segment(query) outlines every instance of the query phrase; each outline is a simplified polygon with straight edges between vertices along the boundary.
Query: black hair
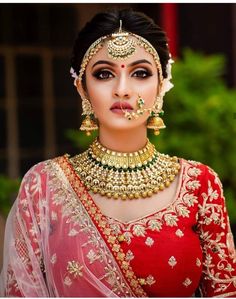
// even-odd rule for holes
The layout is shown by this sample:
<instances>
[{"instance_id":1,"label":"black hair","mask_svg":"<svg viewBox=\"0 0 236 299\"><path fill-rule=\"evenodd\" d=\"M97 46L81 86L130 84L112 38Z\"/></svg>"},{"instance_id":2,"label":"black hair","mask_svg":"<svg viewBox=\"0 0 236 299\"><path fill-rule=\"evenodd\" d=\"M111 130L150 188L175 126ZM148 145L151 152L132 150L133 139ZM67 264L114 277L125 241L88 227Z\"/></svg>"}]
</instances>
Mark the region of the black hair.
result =
<instances>
[{"instance_id":1,"label":"black hair","mask_svg":"<svg viewBox=\"0 0 236 299\"><path fill-rule=\"evenodd\" d=\"M134 11L131 9L125 9L119 10L115 9L102 12L97 14L88 22L86 24L78 34L77 38L75 40L72 55L71 61L71 65L77 74L79 74L80 67L84 55L87 50L94 41L103 36L111 34L118 30L120 25L120 20L122 20L122 29L129 32L139 35L149 41L156 50L160 58L162 69L164 79L167 75L166 71L166 67L169 57L169 51L167 42L167 38L165 32L148 16L141 12Z\"/></svg>"}]
</instances>

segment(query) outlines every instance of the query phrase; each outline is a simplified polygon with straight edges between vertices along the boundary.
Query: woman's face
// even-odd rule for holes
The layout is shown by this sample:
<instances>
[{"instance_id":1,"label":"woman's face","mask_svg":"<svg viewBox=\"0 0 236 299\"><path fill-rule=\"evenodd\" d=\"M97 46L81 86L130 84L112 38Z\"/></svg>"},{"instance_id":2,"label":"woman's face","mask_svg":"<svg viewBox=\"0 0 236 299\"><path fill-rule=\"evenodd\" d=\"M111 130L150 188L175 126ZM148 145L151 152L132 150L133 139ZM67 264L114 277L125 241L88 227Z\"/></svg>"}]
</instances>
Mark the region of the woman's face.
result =
<instances>
[{"instance_id":1,"label":"woman's face","mask_svg":"<svg viewBox=\"0 0 236 299\"><path fill-rule=\"evenodd\" d=\"M138 109L137 102L139 96L143 98L145 102L144 108L149 108L153 106L156 97L158 93L158 75L157 68L152 55L148 53L141 47L137 46L135 54L125 60L114 60L108 57L106 45L94 55L88 64L86 70L86 95L91 103L97 119L98 119L100 128L104 126L106 128L122 130L146 125L146 121L149 115L147 112L136 119L129 120L124 117L124 112L120 109L121 101L123 109L131 112Z\"/></svg>"}]
</instances>

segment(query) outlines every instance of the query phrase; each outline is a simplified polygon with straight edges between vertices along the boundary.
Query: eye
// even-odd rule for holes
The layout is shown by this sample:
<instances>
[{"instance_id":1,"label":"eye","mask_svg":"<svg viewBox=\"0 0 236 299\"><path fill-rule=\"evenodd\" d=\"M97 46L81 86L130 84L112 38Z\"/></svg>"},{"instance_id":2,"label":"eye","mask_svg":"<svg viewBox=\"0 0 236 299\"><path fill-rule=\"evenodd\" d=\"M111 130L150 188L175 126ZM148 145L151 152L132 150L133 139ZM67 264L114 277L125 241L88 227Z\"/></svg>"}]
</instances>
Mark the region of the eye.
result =
<instances>
[{"instance_id":1,"label":"eye","mask_svg":"<svg viewBox=\"0 0 236 299\"><path fill-rule=\"evenodd\" d=\"M146 70L142 70L144 69L140 70L136 70L133 74L132 76L135 77L142 78L146 78L152 76L152 73L150 71Z\"/></svg>"},{"instance_id":2,"label":"eye","mask_svg":"<svg viewBox=\"0 0 236 299\"><path fill-rule=\"evenodd\" d=\"M114 77L112 73L110 71L106 70L99 70L93 73L93 76L99 80L104 80Z\"/></svg>"}]
</instances>

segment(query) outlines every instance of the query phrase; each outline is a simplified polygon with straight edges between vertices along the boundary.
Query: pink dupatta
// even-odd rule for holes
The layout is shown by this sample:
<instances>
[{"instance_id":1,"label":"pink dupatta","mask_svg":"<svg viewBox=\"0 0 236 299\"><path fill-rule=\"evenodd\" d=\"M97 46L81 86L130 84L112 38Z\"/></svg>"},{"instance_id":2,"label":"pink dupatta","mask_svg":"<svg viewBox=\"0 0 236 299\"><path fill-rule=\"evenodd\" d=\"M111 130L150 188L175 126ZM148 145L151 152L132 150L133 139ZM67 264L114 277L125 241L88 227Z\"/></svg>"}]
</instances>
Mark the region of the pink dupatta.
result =
<instances>
[{"instance_id":1,"label":"pink dupatta","mask_svg":"<svg viewBox=\"0 0 236 299\"><path fill-rule=\"evenodd\" d=\"M0 296L31 297L147 297L124 254L116 237L112 233L102 215L71 165L67 156L63 156L55 159L40 163L31 168L23 178L19 194L9 214L6 226L4 246L4 263L0 279Z\"/></svg>"}]
</instances>

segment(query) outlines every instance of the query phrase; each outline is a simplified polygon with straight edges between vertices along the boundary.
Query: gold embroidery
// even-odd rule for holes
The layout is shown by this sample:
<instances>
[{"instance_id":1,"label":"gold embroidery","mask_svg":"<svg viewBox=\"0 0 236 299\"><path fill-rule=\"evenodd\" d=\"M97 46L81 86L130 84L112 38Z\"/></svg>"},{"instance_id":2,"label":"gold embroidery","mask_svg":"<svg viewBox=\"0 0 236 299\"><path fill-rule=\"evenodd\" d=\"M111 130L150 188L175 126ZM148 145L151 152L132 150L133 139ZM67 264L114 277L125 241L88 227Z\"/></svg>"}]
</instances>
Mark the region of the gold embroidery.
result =
<instances>
[{"instance_id":1,"label":"gold embroidery","mask_svg":"<svg viewBox=\"0 0 236 299\"><path fill-rule=\"evenodd\" d=\"M53 265L54 264L57 262L57 256L55 252L51 257L50 261Z\"/></svg>"},{"instance_id":2,"label":"gold embroidery","mask_svg":"<svg viewBox=\"0 0 236 299\"><path fill-rule=\"evenodd\" d=\"M67 275L64 279L64 284L68 286L71 286L72 282L72 281Z\"/></svg>"},{"instance_id":3,"label":"gold embroidery","mask_svg":"<svg viewBox=\"0 0 236 299\"><path fill-rule=\"evenodd\" d=\"M199 268L201 266L201 262L199 258L197 258L196 260L196 264Z\"/></svg>"},{"instance_id":4,"label":"gold embroidery","mask_svg":"<svg viewBox=\"0 0 236 299\"><path fill-rule=\"evenodd\" d=\"M150 286L155 283L156 283L156 281L152 275L149 275L146 279L147 284Z\"/></svg>"},{"instance_id":5,"label":"gold embroidery","mask_svg":"<svg viewBox=\"0 0 236 299\"><path fill-rule=\"evenodd\" d=\"M128 296L133 297L135 293L139 297L146 297L146 294L139 284L135 275L130 265L124 260L126 255L122 255L123 251L120 246L117 238L112 245L109 241L109 237L112 236L112 230L109 235L104 233L104 229L108 233L110 229L106 217L102 215L100 211L92 200L89 194L82 184L68 160L66 156L60 157L54 160L56 164L54 164L55 170L55 178L58 178L61 174L62 178L64 173L59 174L57 168L57 163L66 175L71 185L82 203L82 206L76 197L72 196L66 202L66 198L69 196L65 194L64 198L57 198L57 202L53 202L56 204L62 204L62 212L63 216L69 216L68 221L73 221L83 227L83 218L87 221L86 214L83 210L85 208L87 212L90 216L89 221L95 222L100 231L110 246L117 263L119 264L120 268L115 270L116 272L116 279L117 283L116 286L111 284L113 291L117 293L120 292ZM97 246L101 242L92 231L92 225L88 226L86 221L83 230L90 235L90 240L86 243L91 243ZM127 282L123 278L123 276L119 274L120 269L122 270L128 281L132 291L126 286ZM105 250L104 246L100 248L101 252ZM109 250L106 255L110 255ZM104 275L101 279L106 279ZM116 258L119 254L120 259ZM63 190L67 188L59 188ZM82 246L86 246L85 242ZM53 187L57 184L53 184ZM62 180L65 181L63 177Z\"/></svg>"},{"instance_id":6,"label":"gold embroidery","mask_svg":"<svg viewBox=\"0 0 236 299\"><path fill-rule=\"evenodd\" d=\"M125 241L125 236L123 235L119 235L118 237L118 241L121 242Z\"/></svg>"},{"instance_id":7,"label":"gold embroidery","mask_svg":"<svg viewBox=\"0 0 236 299\"><path fill-rule=\"evenodd\" d=\"M142 218L134 222L128 223L130 224L125 224L114 219L109 217L106 217L113 234L118 236L123 232L123 234L127 243L130 244L132 237L137 236L145 237L147 233L146 230L157 231L161 231L164 223L168 226L173 227L178 225L179 217L183 217L190 218L190 212L189 208L198 203L197 197L193 193L196 189L200 187L200 184L196 177L201 174L201 170L199 170L194 166L182 160L181 174L183 182L176 200L172 203L165 209L158 211L152 215ZM176 232L176 235L181 238L185 235L179 228Z\"/></svg>"},{"instance_id":8,"label":"gold embroidery","mask_svg":"<svg viewBox=\"0 0 236 299\"><path fill-rule=\"evenodd\" d=\"M140 236L144 237L146 232L145 231L145 227L140 225L134 225L133 230L135 236Z\"/></svg>"},{"instance_id":9,"label":"gold embroidery","mask_svg":"<svg viewBox=\"0 0 236 299\"><path fill-rule=\"evenodd\" d=\"M232 296L236 295L236 291L234 292L230 292L222 294L221 294L218 296L213 296L217 298L234 297Z\"/></svg>"},{"instance_id":10,"label":"gold embroidery","mask_svg":"<svg viewBox=\"0 0 236 299\"><path fill-rule=\"evenodd\" d=\"M79 233L78 232L77 230L73 228L73 230L72 228L68 234L68 236L75 236Z\"/></svg>"},{"instance_id":11,"label":"gold embroidery","mask_svg":"<svg viewBox=\"0 0 236 299\"><path fill-rule=\"evenodd\" d=\"M146 245L150 247L154 244L154 240L150 237L148 237L145 242Z\"/></svg>"},{"instance_id":12,"label":"gold embroidery","mask_svg":"<svg viewBox=\"0 0 236 299\"><path fill-rule=\"evenodd\" d=\"M88 252L87 257L89 260L90 264L91 264L99 258L99 255L96 254L93 249L92 249Z\"/></svg>"},{"instance_id":13,"label":"gold embroidery","mask_svg":"<svg viewBox=\"0 0 236 299\"><path fill-rule=\"evenodd\" d=\"M126 254L126 260L128 261L132 261L130 260L134 259L134 255L132 251L130 250L128 250Z\"/></svg>"},{"instance_id":14,"label":"gold embroidery","mask_svg":"<svg viewBox=\"0 0 236 299\"><path fill-rule=\"evenodd\" d=\"M177 262L174 256L171 256L169 259L168 263L172 268L173 270L174 266L176 266Z\"/></svg>"},{"instance_id":15,"label":"gold embroidery","mask_svg":"<svg viewBox=\"0 0 236 299\"><path fill-rule=\"evenodd\" d=\"M190 285L191 285L192 281L188 278L187 277L183 283L184 286L187 287Z\"/></svg>"},{"instance_id":16,"label":"gold embroidery","mask_svg":"<svg viewBox=\"0 0 236 299\"><path fill-rule=\"evenodd\" d=\"M75 261L68 261L67 270L70 274L72 274L74 278L81 277L83 276L82 270L83 268L84 267L77 262Z\"/></svg>"},{"instance_id":17,"label":"gold embroidery","mask_svg":"<svg viewBox=\"0 0 236 299\"><path fill-rule=\"evenodd\" d=\"M184 235L185 234L181 231L183 230L177 229L175 233L179 238L183 237Z\"/></svg>"},{"instance_id":18,"label":"gold embroidery","mask_svg":"<svg viewBox=\"0 0 236 299\"><path fill-rule=\"evenodd\" d=\"M204 279L211 281L211 286L214 291L214 295L220 292L220 298L223 291L225 293L228 288L236 285L236 279L233 275L234 268L232 267L233 263L233 251L230 253L227 242L227 234L223 231L227 226L229 232L230 228L229 220L225 213L225 204L223 195L222 186L218 177L212 169L208 168L214 179L214 184L218 185L219 191L215 188L212 187L212 183L209 179L207 182L207 192L201 193L202 201L199 205L199 228L198 228L202 244L203 252L205 258L203 261L203 272L205 275ZM219 227L218 233L211 232L213 231L207 228L210 225L214 225L216 228ZM202 291L204 295L204 287L203 285Z\"/></svg>"},{"instance_id":19,"label":"gold embroidery","mask_svg":"<svg viewBox=\"0 0 236 299\"><path fill-rule=\"evenodd\" d=\"M154 284L155 282L156 284L156 281L152 275L150 275L146 278L138 278L138 280L140 284L140 285L145 286L143 285L148 285L150 286Z\"/></svg>"}]
</instances>

